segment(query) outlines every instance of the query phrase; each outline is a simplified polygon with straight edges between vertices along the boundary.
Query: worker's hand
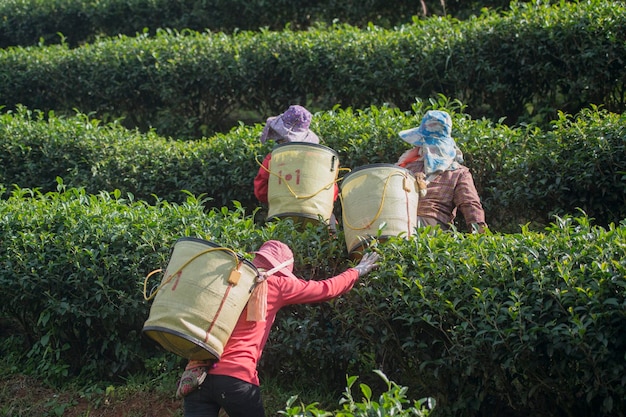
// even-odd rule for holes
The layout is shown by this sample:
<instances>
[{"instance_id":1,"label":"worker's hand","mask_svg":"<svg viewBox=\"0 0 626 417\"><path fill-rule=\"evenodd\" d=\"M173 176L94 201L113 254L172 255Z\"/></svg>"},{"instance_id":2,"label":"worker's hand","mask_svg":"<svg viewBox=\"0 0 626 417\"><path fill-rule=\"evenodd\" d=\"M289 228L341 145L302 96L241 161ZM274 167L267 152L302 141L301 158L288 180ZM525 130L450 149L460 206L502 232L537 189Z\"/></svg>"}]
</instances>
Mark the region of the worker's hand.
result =
<instances>
[{"instance_id":1,"label":"worker's hand","mask_svg":"<svg viewBox=\"0 0 626 417\"><path fill-rule=\"evenodd\" d=\"M198 388L204 381L210 369L213 365L215 361L213 360L189 360L182 375L182 376L178 382L176 396L179 399L184 397Z\"/></svg>"},{"instance_id":2,"label":"worker's hand","mask_svg":"<svg viewBox=\"0 0 626 417\"><path fill-rule=\"evenodd\" d=\"M376 262L377 262L379 258L379 254L375 252L371 252L364 254L358 265L354 267L358 272L360 277L361 277L368 273L377 266Z\"/></svg>"},{"instance_id":3,"label":"worker's hand","mask_svg":"<svg viewBox=\"0 0 626 417\"><path fill-rule=\"evenodd\" d=\"M196 367L191 369L186 369L183 374L177 385L176 398L180 399L186 396L190 393L196 390L204 381L207 375L209 368L207 367Z\"/></svg>"},{"instance_id":4,"label":"worker's hand","mask_svg":"<svg viewBox=\"0 0 626 417\"><path fill-rule=\"evenodd\" d=\"M484 223L472 223L471 226L471 233L477 233L481 234L485 233L488 228L488 226Z\"/></svg>"}]
</instances>

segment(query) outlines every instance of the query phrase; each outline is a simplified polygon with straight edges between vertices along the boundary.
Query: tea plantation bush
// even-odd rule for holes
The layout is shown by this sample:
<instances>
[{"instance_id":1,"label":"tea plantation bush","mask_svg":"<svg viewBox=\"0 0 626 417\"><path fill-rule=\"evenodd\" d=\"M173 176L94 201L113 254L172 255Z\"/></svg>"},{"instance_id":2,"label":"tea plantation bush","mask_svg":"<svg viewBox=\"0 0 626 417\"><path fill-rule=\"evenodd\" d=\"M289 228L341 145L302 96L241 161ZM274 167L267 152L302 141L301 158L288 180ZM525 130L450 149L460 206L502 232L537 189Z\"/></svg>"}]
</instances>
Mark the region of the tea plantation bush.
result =
<instances>
[{"instance_id":1,"label":"tea plantation bush","mask_svg":"<svg viewBox=\"0 0 626 417\"><path fill-rule=\"evenodd\" d=\"M591 226L587 218L558 218L552 226L539 233L522 230L519 234L483 236L424 232L407 242L400 239L381 243L377 249L383 256L380 269L364 279L359 287L329 306L300 308L274 333L263 363L265 371L302 381L322 368L318 383L333 383L346 369L381 369L394 380L420 393L437 398L435 415L460 416L536 415L541 416L623 416L625 408L626 296L626 223L606 229Z\"/></svg>"},{"instance_id":2,"label":"tea plantation bush","mask_svg":"<svg viewBox=\"0 0 626 417\"><path fill-rule=\"evenodd\" d=\"M336 20L364 27L370 22L389 27L399 24L410 22L412 16L422 11L414 2L405 0L384 1L378 0L358 1L320 1L311 3L280 1L267 2L248 0L243 1L197 0L111 0L92 2L81 0L4 0L0 5L0 47L36 45L41 42L47 44L65 42L72 46L94 41L99 36L135 35L149 29L152 33L159 28L223 31L231 33L236 30L257 30L263 27L273 30L281 30L287 25L295 29L305 29L315 22L331 23ZM446 11L451 14L463 7L473 7L477 10L487 5L506 6L508 1L496 0L479 2L469 5L452 2ZM443 13L440 1L429 0L425 2L428 13Z\"/></svg>"},{"instance_id":3,"label":"tea plantation bush","mask_svg":"<svg viewBox=\"0 0 626 417\"><path fill-rule=\"evenodd\" d=\"M328 1L309 3L301 3L282 1L267 2L246 0L242 1L196 0L109 0L89 3L82 0L5 0L0 5L0 49L12 46L29 46L64 42L73 47L107 36L127 35L131 36L146 31L153 33L159 28L202 30L231 33L237 30L256 30L263 28L282 31L286 26L296 29L306 29L318 22L330 24L337 21L363 27L371 23L388 28L410 22L413 15L447 15L463 19L478 13L482 8L505 9L510 5L508 0L461 1L457 0L448 1L426 0L418 6L414 2L405 0L385 1L376 0L362 1Z\"/></svg>"},{"instance_id":4,"label":"tea plantation bush","mask_svg":"<svg viewBox=\"0 0 626 417\"><path fill-rule=\"evenodd\" d=\"M435 397L439 416L495 415L504 408L527 415L624 416L626 331L626 222L606 228L592 226L587 217L564 217L540 233L524 229L515 234L472 235L425 230L409 239L396 238L372 246L382 254L380 267L339 300L314 306L298 306L282 311L260 367L263 375L332 386L345 380L345 375L366 375L375 368L422 396ZM298 231L289 220L256 226L252 214L240 208L205 210L201 201L191 195L182 205L160 201L152 206L117 192L92 195L59 184L59 191L42 194L25 188L0 201L0 261L5 267L0 272L0 323L3 327L0 350L15 371L37 374L40 379L54 382L78 375L112 380L146 368L157 358L168 358L171 368L182 362L140 336L143 322L147 317L150 303L143 300L142 289L147 273L166 265L168 251L180 236L194 236L233 248L245 256L270 237L290 243L296 255L296 274L311 280L336 274L349 266L341 232L333 238L320 226Z\"/></svg>"},{"instance_id":5,"label":"tea plantation bush","mask_svg":"<svg viewBox=\"0 0 626 417\"><path fill-rule=\"evenodd\" d=\"M72 50L66 45L8 48L0 51L0 104L10 110L21 104L33 109L68 114L76 109L109 122L119 118L126 127L157 130L162 136L193 137L227 131L240 119L259 121L284 109L288 103L299 103L315 109L327 109L339 103L342 107L362 108L387 103L408 111L416 98L427 99L442 94L462 100L473 118L486 117L494 121L506 116L507 125L530 121L543 122L555 117L557 109L572 114L592 104L603 105L608 111L624 111L626 71L626 8L622 2L596 0L587 2L552 5L518 4L505 13L485 12L478 17L462 21L449 18L429 18L389 30L371 25L363 29L346 25L318 25L306 31L244 31L233 34L162 30L153 36L146 34L105 38Z\"/></svg>"},{"instance_id":6,"label":"tea plantation bush","mask_svg":"<svg viewBox=\"0 0 626 417\"><path fill-rule=\"evenodd\" d=\"M286 26L303 30L318 22L330 23L338 21L362 27L371 23L388 28L409 22L414 15L447 15L457 18L465 18L480 13L481 8L506 9L509 5L509 0L449 1L426 0L417 5L411 1L402 0L388 1L373 0L363 1L321 1L308 4L283 1L265 2L261 1L177 0L107 0L89 3L82 0L5 0L0 5L0 48L65 42L73 46L91 42L102 36L133 35L162 28L221 31L231 33L237 30L255 30L262 28L281 30Z\"/></svg>"},{"instance_id":7,"label":"tea plantation bush","mask_svg":"<svg viewBox=\"0 0 626 417\"><path fill-rule=\"evenodd\" d=\"M485 208L488 222L494 231L516 232L522 224L530 223L533 228L540 229L549 224L553 215L576 214L580 208L600 226L626 219L626 148L626 117L597 109L586 110L575 116L562 114L549 131L531 127L511 128L503 124L469 118L460 102L441 98L436 102L416 102L411 112L402 112L395 108L372 106L364 110L336 109L315 114L312 127L321 137L324 144L338 151L341 166L347 170L375 163L394 163L402 152L410 146L396 136L400 130L418 125L424 112L431 108L444 108L453 114L453 136L465 154L466 163L472 171ZM136 199L151 202L158 198L172 202L183 202L187 197L186 191L199 196L204 194L206 207L231 207L234 199L250 212L259 206L252 189L252 182L266 153L271 151L272 144L261 145L258 140L262 125L241 125L230 132L194 141L184 141L161 137L154 132L129 131L118 124L104 124L83 114L65 118L21 108L15 112L0 115L0 183L10 189L13 183L22 188L35 188L44 193L56 190L58 176L67 186L84 188L88 193L119 190L124 194L131 193ZM340 215L342 207L338 201L334 210Z\"/></svg>"}]
</instances>

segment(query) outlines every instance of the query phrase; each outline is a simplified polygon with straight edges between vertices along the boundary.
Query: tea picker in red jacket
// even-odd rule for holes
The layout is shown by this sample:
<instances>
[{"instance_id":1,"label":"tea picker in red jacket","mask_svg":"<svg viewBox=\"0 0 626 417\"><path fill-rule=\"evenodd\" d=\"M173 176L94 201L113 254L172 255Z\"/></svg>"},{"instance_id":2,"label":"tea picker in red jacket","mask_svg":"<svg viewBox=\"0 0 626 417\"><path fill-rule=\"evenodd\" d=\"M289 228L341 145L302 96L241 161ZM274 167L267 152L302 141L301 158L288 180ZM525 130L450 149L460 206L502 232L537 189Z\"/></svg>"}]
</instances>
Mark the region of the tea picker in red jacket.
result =
<instances>
[{"instance_id":1,"label":"tea picker in red jacket","mask_svg":"<svg viewBox=\"0 0 626 417\"><path fill-rule=\"evenodd\" d=\"M305 108L299 105L291 105L285 112L277 116L268 118L260 137L261 144L269 140L274 140L277 144L292 143L306 143L318 145L320 141L319 137L310 129L310 125L312 118L312 114ZM265 157L254 180L254 193L257 199L263 204L269 204L268 193L271 170L271 163L272 153L268 153ZM337 199L339 190L338 186L335 182L333 193L333 202ZM336 221L331 214L330 224L332 230Z\"/></svg>"},{"instance_id":2,"label":"tea picker in red jacket","mask_svg":"<svg viewBox=\"0 0 626 417\"><path fill-rule=\"evenodd\" d=\"M360 277L368 273L374 268L379 257L378 253L367 253L356 266L336 276L322 280L305 280L293 275L293 253L287 245L277 240L271 240L264 243L256 253L252 262L261 273L263 278L255 288L249 301L238 320L219 360L210 366L205 363L191 361L187 367L182 379L186 384L180 394L184 396L184 417L217 417L221 408L231 417L266 417L260 391L257 366L278 311L284 306L296 304L317 303L328 301L349 291Z\"/></svg>"}]
</instances>

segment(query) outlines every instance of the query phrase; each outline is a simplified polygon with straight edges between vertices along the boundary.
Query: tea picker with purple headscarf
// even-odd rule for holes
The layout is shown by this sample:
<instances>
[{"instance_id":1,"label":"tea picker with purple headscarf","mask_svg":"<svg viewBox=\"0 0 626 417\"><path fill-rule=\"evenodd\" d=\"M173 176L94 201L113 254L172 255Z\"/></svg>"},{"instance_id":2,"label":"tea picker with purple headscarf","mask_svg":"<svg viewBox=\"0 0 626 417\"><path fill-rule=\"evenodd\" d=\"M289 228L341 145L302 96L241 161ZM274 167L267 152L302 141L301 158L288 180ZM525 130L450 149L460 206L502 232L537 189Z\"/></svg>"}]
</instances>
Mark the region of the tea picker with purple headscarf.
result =
<instances>
[{"instance_id":1,"label":"tea picker with purple headscarf","mask_svg":"<svg viewBox=\"0 0 626 417\"><path fill-rule=\"evenodd\" d=\"M426 184L426 194L420 197L418 204L418 227L431 226L439 226L447 231L453 223L458 211L463 215L465 222L472 232L484 232L487 227L485 220L485 214L471 172L463 163L463 155L451 135L452 125L452 120L448 112L437 110L431 110L424 115L419 127L406 130L399 132L399 136L406 142L414 146L402 154L396 164L409 170L419 178L423 179Z\"/></svg>"},{"instance_id":2,"label":"tea picker with purple headscarf","mask_svg":"<svg viewBox=\"0 0 626 417\"><path fill-rule=\"evenodd\" d=\"M265 125L260 138L261 143L272 140L279 144L291 142L301 142L319 144L320 139L314 132L309 129L312 118L312 114L305 108L299 105L291 105L285 112L277 116L268 118ZM264 204L268 204L268 184L270 176L271 152L264 159L254 180L254 191L255 195L260 202ZM335 183L334 200L338 195L338 187Z\"/></svg>"}]
</instances>

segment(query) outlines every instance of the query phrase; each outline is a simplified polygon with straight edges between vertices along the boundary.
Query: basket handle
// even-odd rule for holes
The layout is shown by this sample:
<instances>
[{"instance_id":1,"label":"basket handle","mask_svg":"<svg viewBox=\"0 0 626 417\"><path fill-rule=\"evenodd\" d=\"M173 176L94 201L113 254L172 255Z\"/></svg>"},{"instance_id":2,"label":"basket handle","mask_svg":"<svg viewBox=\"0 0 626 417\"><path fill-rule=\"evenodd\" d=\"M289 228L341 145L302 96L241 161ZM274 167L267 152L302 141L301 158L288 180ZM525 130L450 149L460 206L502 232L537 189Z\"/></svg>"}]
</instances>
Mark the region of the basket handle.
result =
<instances>
[{"instance_id":1,"label":"basket handle","mask_svg":"<svg viewBox=\"0 0 626 417\"><path fill-rule=\"evenodd\" d=\"M145 300L148 301L155 297L158 290L166 283L161 283L157 289L150 294L150 296L147 295L147 283L149 278L153 275L157 273L162 272L162 269L158 269L151 271L146 277L144 281L143 290L143 295Z\"/></svg>"},{"instance_id":2,"label":"basket handle","mask_svg":"<svg viewBox=\"0 0 626 417\"><path fill-rule=\"evenodd\" d=\"M170 282L172 278L178 274L193 261L199 257L207 253L220 250L227 251L232 255L235 262L235 266L231 272L228 283L232 285L237 285L239 269L243 262L240 262L236 253L232 250L227 248L220 247L218 248L210 248L200 252L195 255L188 260L174 273L165 278L157 288L148 295L147 294L147 283L150 277L155 274L162 271L162 269L158 269L154 270L147 275L144 281L143 291L144 299L148 301L154 298L160 289L165 285Z\"/></svg>"}]
</instances>

